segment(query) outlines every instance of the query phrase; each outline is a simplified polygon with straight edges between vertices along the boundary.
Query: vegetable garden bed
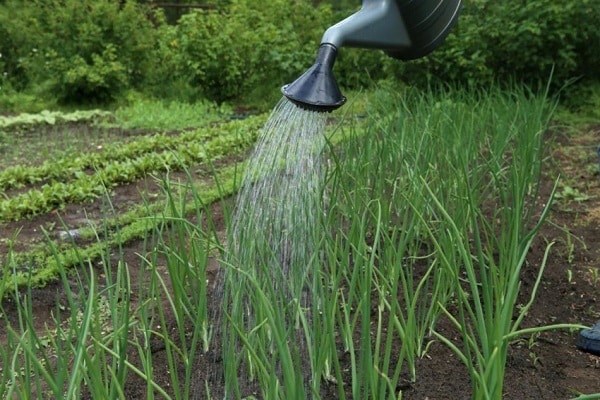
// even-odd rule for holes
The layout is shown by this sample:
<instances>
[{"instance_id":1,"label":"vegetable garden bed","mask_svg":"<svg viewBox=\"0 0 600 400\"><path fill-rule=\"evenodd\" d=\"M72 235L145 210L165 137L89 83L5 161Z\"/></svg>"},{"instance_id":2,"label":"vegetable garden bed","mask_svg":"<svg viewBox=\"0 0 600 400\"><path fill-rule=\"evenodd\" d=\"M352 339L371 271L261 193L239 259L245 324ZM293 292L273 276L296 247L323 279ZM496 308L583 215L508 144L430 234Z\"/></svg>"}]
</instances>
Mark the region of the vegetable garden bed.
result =
<instances>
[{"instance_id":1,"label":"vegetable garden bed","mask_svg":"<svg viewBox=\"0 0 600 400\"><path fill-rule=\"evenodd\" d=\"M24 167L13 166L0 173L2 190L24 185L24 193L0 200L0 234L3 258L3 290L6 294L0 313L7 324L0 324L0 338L5 345L0 362L3 372L26 359L27 352L10 352L26 342L35 343L33 352L42 352L56 346L76 358L77 354L62 347L56 324L85 320L86 313L94 314L88 329L104 328L109 338L118 315L101 307L118 309L125 298L130 306L131 339L148 347L90 341L85 348L99 354L101 349L122 350L123 354L107 353L102 361L126 384L120 389L106 382L106 392L129 399L145 398L149 389L157 396L205 398L204 378L223 368L223 362L212 349L204 353L198 343L192 343L196 328L192 320L182 321L172 303L179 286L169 279L172 265L205 264L209 291L217 276L218 253L232 209L232 198L240 171L239 162L265 118L218 124L177 135L147 134L125 145L103 146L106 151ZM600 318L599 294L600 242L600 184L595 147L600 141L600 125L592 125L568 135L555 128L546 133L547 152L538 199L549 199L558 173L562 175L548 219L535 239L524 264L517 307L523 307L535 285L538 269L545 259L547 263L535 301L523 320L523 328L567 322L590 325ZM600 393L600 358L575 349L576 331L551 331L519 337L509 344L504 385L504 399L569 399L584 393ZM409 371L403 371L394 392L402 391L402 399L432 399L471 398L472 388L468 371L459 357L440 340L427 336L427 351L415 361L416 380L411 379ZM53 388L43 376L13 378L19 383L11 389L10 373L0 380L0 396L23 393L28 383L35 397L50 398ZM203 233L210 232L206 255L187 252L188 259L176 261L168 251L152 255L157 246L168 244L169 249L195 248L193 243L207 240ZM350 399L352 392L351 355L341 345L337 348L344 391ZM435 330L460 345L460 333L447 317L440 318ZM156 306L146 310L157 315L140 315L145 300L141 296L147 286L156 285ZM340 398L339 382L332 378L321 383L321 398ZM251 383L241 388L243 396L261 398L259 385ZM36 339L20 327L24 310L31 312L29 331L39 332ZM153 321L156 335L144 339L140 320ZM106 282L118 283L125 278L130 293L113 292ZM196 346L196 355L187 366L173 358L190 356L183 348ZM87 381L79 395L94 398L95 382ZM40 205L28 207L27 193L39 193ZM84 300L93 295L95 309L88 309L85 302L69 298L75 294ZM77 235L63 240L58 234L76 228ZM119 371L118 357L127 358L126 373ZM151 365L153 372L151 381L139 369ZM53 365L42 357L37 371ZM158 267L156 276L143 271L152 265ZM190 384L180 391L173 389L173 383ZM400 353L401 343L393 343L392 354ZM67 375L54 383L68 386ZM82 181L98 190L84 190ZM179 371L179 380L173 381L173 371ZM213 395L223 389L217 383ZM549 243L554 243L548 256L546 252ZM193 302L180 307L193 309ZM87 277L98 283L95 289ZM57 321L60 311L66 316ZM76 303L80 310L71 312Z\"/></svg>"}]
</instances>

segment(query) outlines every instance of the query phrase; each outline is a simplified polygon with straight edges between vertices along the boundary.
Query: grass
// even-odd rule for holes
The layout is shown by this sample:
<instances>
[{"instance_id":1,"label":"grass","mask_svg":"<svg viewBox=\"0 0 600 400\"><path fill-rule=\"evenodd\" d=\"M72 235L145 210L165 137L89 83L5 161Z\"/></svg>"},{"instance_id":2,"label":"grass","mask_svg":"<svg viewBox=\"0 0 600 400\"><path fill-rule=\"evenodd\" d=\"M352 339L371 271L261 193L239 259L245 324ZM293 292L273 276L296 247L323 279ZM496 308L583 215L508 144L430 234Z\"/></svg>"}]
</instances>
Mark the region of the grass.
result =
<instances>
[{"instance_id":1,"label":"grass","mask_svg":"<svg viewBox=\"0 0 600 400\"><path fill-rule=\"evenodd\" d=\"M198 368L224 344L223 365L227 398L304 399L325 397L324 392L341 399L401 399L400 383L404 379L419 381L418 359L427 355L432 340L440 340L459 356L471 374L473 399L502 399L508 345L519 338L549 329L576 329L580 326L563 324L524 329L521 325L534 300L546 260L538 267L536 284L525 305L518 305L520 273L527 267L526 255L543 222L552 199L538 198L543 134L554 107L552 100L523 90L468 93L452 90L435 94L407 90L400 95L384 89L369 95L368 104L359 104L369 115L364 122L340 126L327 133L326 174L312 234L316 250L303 265L291 265L304 273L292 274L297 292L277 291L249 266L237 265L228 257L226 243L222 243L202 189L190 182L162 182L165 195L164 213L150 212L141 269L134 274L115 238L115 248L100 247L100 263L92 265L84 256L77 259L78 269L67 269L57 248L54 253L65 296L53 315L53 324L44 329L34 326L31 288L16 285L4 294L17 304L18 315L10 320L2 304L0 310L7 327L4 346L0 348L0 398L78 398L87 393L92 398L127 399L126 389L137 376L146 386L148 398L186 399L201 392L214 399L223 395L209 382L198 382ZM209 263L215 256L229 273L230 284L223 295L227 305L233 305L250 317L245 320L231 312L215 323L212 313L220 299L206 286ZM166 366L155 365L151 343L161 343L166 355ZM436 329L442 321L454 325L459 341ZM290 278L275 267L266 264L268 278ZM224 202L225 221L229 221L231 211ZM99 242L108 232L95 232ZM228 326L228 335L218 331L220 326ZM590 393L579 398L598 398Z\"/></svg>"},{"instance_id":2,"label":"grass","mask_svg":"<svg viewBox=\"0 0 600 400\"><path fill-rule=\"evenodd\" d=\"M556 120L566 127L577 129L578 127L596 124L600 118L600 84L597 82L592 82L584 85L575 85L566 88L568 94L566 103L559 106L556 113Z\"/></svg>"},{"instance_id":3,"label":"grass","mask_svg":"<svg viewBox=\"0 0 600 400\"><path fill-rule=\"evenodd\" d=\"M115 120L114 124L125 129L145 129L165 131L181 130L205 125L210 122L216 122L233 115L233 111L231 107L224 104L219 106L212 102L206 101L199 101L195 103L186 103L174 101L168 102L156 100L138 100L127 106L120 106L114 113Z\"/></svg>"}]
</instances>

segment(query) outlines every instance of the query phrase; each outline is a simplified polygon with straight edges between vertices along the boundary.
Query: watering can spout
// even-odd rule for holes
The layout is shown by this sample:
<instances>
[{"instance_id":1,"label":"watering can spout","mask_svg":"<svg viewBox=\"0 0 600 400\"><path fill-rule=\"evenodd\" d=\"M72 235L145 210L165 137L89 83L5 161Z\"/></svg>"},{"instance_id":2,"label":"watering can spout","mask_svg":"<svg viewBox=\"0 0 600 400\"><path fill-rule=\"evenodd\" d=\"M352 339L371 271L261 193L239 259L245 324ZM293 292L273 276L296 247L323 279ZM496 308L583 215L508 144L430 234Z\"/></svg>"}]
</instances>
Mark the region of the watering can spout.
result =
<instances>
[{"instance_id":1,"label":"watering can spout","mask_svg":"<svg viewBox=\"0 0 600 400\"><path fill-rule=\"evenodd\" d=\"M327 29L323 36L315 64L294 82L283 87L282 92L290 100L299 106L310 110L328 112L340 107L345 101L333 76L333 65L338 49L343 46L383 50L389 55L397 59L408 60L426 56L443 42L457 19L461 6L462 0L363 0L361 10Z\"/></svg>"},{"instance_id":2,"label":"watering can spout","mask_svg":"<svg viewBox=\"0 0 600 400\"><path fill-rule=\"evenodd\" d=\"M333 67L338 49L334 45L327 43L322 43L319 49L315 63L308 70L292 83L285 86L282 89L283 94L291 101L300 107L314 111L328 112L337 109L345 103L346 99L342 94L333 75Z\"/></svg>"}]
</instances>

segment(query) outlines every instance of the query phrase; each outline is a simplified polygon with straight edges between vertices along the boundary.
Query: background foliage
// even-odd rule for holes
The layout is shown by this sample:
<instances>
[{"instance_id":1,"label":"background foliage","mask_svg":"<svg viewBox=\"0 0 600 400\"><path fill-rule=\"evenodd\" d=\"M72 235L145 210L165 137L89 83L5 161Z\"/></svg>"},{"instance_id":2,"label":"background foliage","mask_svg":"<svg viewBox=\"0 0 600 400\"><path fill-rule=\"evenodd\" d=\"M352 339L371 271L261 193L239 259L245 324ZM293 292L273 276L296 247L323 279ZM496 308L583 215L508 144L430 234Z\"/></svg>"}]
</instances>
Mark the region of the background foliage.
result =
<instances>
[{"instance_id":1,"label":"background foliage","mask_svg":"<svg viewBox=\"0 0 600 400\"><path fill-rule=\"evenodd\" d=\"M26 93L63 103L107 103L121 98L132 90L158 97L188 100L204 98L220 101L232 100L252 102L278 93L277 88L293 79L312 63L321 36L327 27L353 12L360 5L360 1L340 0L336 1L278 0L259 2L248 0L220 0L212 2L212 9L192 9L176 21L167 22L163 12L149 1L85 0L7 0L0 4L0 107L7 107L2 98L14 93ZM367 86L373 81L392 78L415 86L434 82L485 85L495 82L521 81L531 84L547 81L552 71L556 87L576 78L586 81L600 79L600 11L600 0L511 0L500 2L488 0L465 0L463 12L458 24L445 43L428 57L410 62L398 62L377 51L357 49L342 49L334 71L340 84L349 89Z\"/></svg>"},{"instance_id":2,"label":"background foliage","mask_svg":"<svg viewBox=\"0 0 600 400\"><path fill-rule=\"evenodd\" d=\"M5 3L0 10L0 33L4 38L0 50L5 58L5 71L12 85L19 89L27 89L57 98L60 102L101 102L113 100L118 93L127 88L140 86L151 65L151 52L156 40L156 32L146 9L131 1L121 2L110 0L44 0L24 1L12 0Z\"/></svg>"},{"instance_id":3,"label":"background foliage","mask_svg":"<svg viewBox=\"0 0 600 400\"><path fill-rule=\"evenodd\" d=\"M157 56L169 61L162 64L172 72L171 79L184 79L202 94L219 101L235 98L266 85L270 88L278 86L295 76L308 66L315 54L315 49L324 26L332 19L330 8L325 6L314 7L307 2L301 1L274 0L262 3L250 0L236 0L223 10L202 10L189 13L181 18L177 25L165 27L161 32L162 50Z\"/></svg>"},{"instance_id":4,"label":"background foliage","mask_svg":"<svg viewBox=\"0 0 600 400\"><path fill-rule=\"evenodd\" d=\"M513 0L507 1L467 0L464 10L456 28L442 47L426 58L392 67L397 76L410 76L416 80L429 79L439 79L446 81L468 82L472 84L488 84L492 81L501 82L514 79L529 83L546 82L553 71L554 83L561 85L571 78L599 79L600 75L600 55L596 50L600 44L600 31L596 28L600 22L600 0L555 1L551 0Z\"/></svg>"}]
</instances>

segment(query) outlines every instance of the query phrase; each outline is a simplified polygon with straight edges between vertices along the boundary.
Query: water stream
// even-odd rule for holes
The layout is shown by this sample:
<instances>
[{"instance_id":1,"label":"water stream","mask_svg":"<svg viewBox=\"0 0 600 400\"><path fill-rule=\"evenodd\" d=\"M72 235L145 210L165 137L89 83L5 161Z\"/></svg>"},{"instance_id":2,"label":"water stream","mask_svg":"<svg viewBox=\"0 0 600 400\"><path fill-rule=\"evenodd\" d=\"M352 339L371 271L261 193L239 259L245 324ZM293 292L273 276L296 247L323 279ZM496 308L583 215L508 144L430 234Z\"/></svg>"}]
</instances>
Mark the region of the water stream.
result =
<instances>
[{"instance_id":1,"label":"water stream","mask_svg":"<svg viewBox=\"0 0 600 400\"><path fill-rule=\"evenodd\" d=\"M316 213L320 208L323 174L321 154L325 144L325 114L301 109L283 98L275 108L265 126L247 166L241 190L238 195L233 223L231 249L240 268L255 268L258 262L273 273L274 284L284 290L284 282L276 281L284 277L293 287L305 274L304 267L310 264L308 259L314 255L313 239L317 217Z\"/></svg>"},{"instance_id":2,"label":"water stream","mask_svg":"<svg viewBox=\"0 0 600 400\"><path fill-rule=\"evenodd\" d=\"M319 214L322 210L324 173L322 154L326 141L324 134L327 114L304 110L283 98L273 110L260 135L246 167L241 189L238 195L230 233L229 254L224 282L223 309L243 332L251 332L266 319L262 312L266 301L278 316L277 321L286 330L298 338L289 338L297 347L294 352L304 353L306 344L299 333L289 327L297 322L297 310L307 308L310 301L310 281L316 257ZM238 340L226 339L233 329L225 323L223 335L224 345L229 340L230 358L242 351ZM265 342L259 331L256 335L257 346ZM273 328L261 328L268 336ZM257 292L261 293L264 297L257 296Z\"/></svg>"}]
</instances>

